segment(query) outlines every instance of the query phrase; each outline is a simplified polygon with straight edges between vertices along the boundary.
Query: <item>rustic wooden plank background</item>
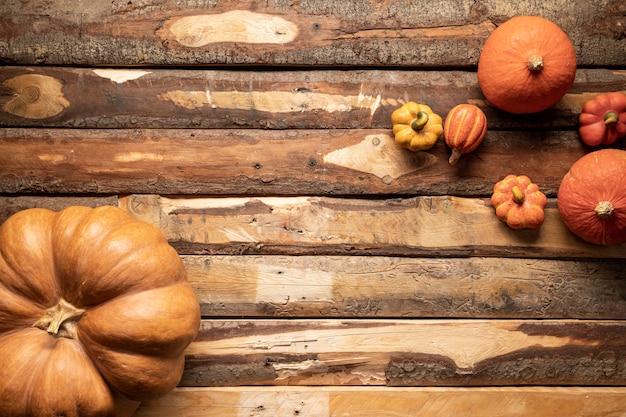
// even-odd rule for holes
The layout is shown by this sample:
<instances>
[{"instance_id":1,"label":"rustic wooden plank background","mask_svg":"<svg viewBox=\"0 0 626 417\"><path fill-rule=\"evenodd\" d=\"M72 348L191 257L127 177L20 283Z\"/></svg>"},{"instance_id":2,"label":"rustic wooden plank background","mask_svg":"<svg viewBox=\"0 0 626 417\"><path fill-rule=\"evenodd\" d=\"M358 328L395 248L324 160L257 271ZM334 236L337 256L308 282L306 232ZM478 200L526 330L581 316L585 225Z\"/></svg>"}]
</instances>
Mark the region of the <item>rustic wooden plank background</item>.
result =
<instances>
[{"instance_id":1,"label":"rustic wooden plank background","mask_svg":"<svg viewBox=\"0 0 626 417\"><path fill-rule=\"evenodd\" d=\"M0 222L24 208L116 205L161 228L183 259L200 303L203 319L199 335L189 348L181 386L167 396L144 403L136 416L438 416L626 416L626 246L602 247L583 243L566 229L558 216L556 194L562 177L574 161L591 150L577 138L577 116L586 100L602 92L626 90L626 2L615 0L430 2L357 0L239 1L144 0L80 3L7 0L0 6ZM475 67L484 41L499 23L519 14L541 15L559 24L573 41L579 66L573 87L559 103L538 115L514 116L493 108L480 93ZM441 141L430 151L414 153L396 148L391 135L390 112L408 100L427 103L443 117L453 105L469 101L486 112L490 126L482 146L452 167L447 162L449 150ZM529 175L549 197L546 222L539 231L512 231L496 219L488 199L495 182L509 173ZM624 139L612 146L625 148Z\"/></svg>"}]
</instances>

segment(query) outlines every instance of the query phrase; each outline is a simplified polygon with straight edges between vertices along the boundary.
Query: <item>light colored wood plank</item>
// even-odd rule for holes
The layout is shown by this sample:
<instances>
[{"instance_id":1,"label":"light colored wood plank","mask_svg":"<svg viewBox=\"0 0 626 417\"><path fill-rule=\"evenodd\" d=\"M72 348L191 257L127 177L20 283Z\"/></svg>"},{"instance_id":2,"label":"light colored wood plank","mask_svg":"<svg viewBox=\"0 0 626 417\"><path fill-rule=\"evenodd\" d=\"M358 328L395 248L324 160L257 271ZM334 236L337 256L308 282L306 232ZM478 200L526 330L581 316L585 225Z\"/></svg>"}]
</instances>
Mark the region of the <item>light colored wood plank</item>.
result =
<instances>
[{"instance_id":1,"label":"light colored wood plank","mask_svg":"<svg viewBox=\"0 0 626 417\"><path fill-rule=\"evenodd\" d=\"M450 256L553 257L579 257L624 258L626 254L626 245L604 247L583 242L567 230L554 205L546 210L546 220L539 230L512 230L496 218L493 207L484 199L453 197L418 197L388 200L376 200L318 197L286 197L172 198L151 195L131 195L120 199L120 205L135 217L160 227L172 244L183 254L202 253L226 254L247 253L386 255L417 256L422 255L445 257Z\"/></svg>"},{"instance_id":2,"label":"light colored wood plank","mask_svg":"<svg viewBox=\"0 0 626 417\"><path fill-rule=\"evenodd\" d=\"M166 130L8 128L0 130L0 193L127 194L132 193L206 195L417 195L491 195L495 183L510 173L529 175L548 196L555 196L561 180L572 164L588 151L574 131L492 131L472 154L463 156L456 166L448 164L449 152L442 139L430 151L412 152L396 145L390 129L321 129L277 131L241 129L186 129Z\"/></svg>"},{"instance_id":3,"label":"light colored wood plank","mask_svg":"<svg viewBox=\"0 0 626 417\"><path fill-rule=\"evenodd\" d=\"M512 3L506 0L491 0L478 3L468 0L453 2L440 0L429 3L429 7L403 0L390 0L382 4L375 0L317 0L304 2L227 0L216 3L199 3L192 0L164 0L156 4L121 1L80 3L64 0L44 2L29 1L5 1L0 4L0 14L3 18L0 39L10 40L0 44L4 61L25 65L199 65L206 64L251 65L385 65L410 67L421 66L470 66L476 64L484 41L496 25L516 15L526 14L543 16L559 24L573 41L580 66L625 66L623 45L624 23L621 9L612 2L589 2L585 0L573 0L558 7L542 2ZM577 13L563 13L564 6Z\"/></svg>"},{"instance_id":4,"label":"light colored wood plank","mask_svg":"<svg viewBox=\"0 0 626 417\"><path fill-rule=\"evenodd\" d=\"M414 258L363 256L250 256L182 256L189 279L199 299L203 315L214 317L380 317L417 318L421 317L480 318L587 318L626 319L626 296L623 279L626 268L626 259L583 261L500 258Z\"/></svg>"},{"instance_id":5,"label":"light colored wood plank","mask_svg":"<svg viewBox=\"0 0 626 417\"><path fill-rule=\"evenodd\" d=\"M455 104L468 102L480 106L487 115L490 129L507 130L523 128L538 129L575 129L583 103L599 93L625 90L626 70L580 69L568 94L551 109L531 116L513 117L490 106L479 89L475 71L459 71L339 70L303 70L281 71L166 69L31 67L8 66L0 68L0 90L6 90L0 97L0 125L31 127L118 128L202 128L325 129L368 128L390 129L392 112L403 103L410 100L427 104L443 118Z\"/></svg>"},{"instance_id":6,"label":"light colored wood plank","mask_svg":"<svg viewBox=\"0 0 626 417\"><path fill-rule=\"evenodd\" d=\"M435 417L445 416L466 417L560 417L566 416L587 417L625 417L626 388L591 388L585 387L569 388L547 387L439 388L421 388L301 387L243 387L239 388L179 388L163 398L145 402L138 410L136 417L168 417L172 416L199 417L241 417L245 416L268 417Z\"/></svg>"},{"instance_id":7,"label":"light colored wood plank","mask_svg":"<svg viewBox=\"0 0 626 417\"><path fill-rule=\"evenodd\" d=\"M626 321L592 320L454 320L448 319L378 320L359 319L235 320L203 320L197 339L188 347L186 366L180 386L289 385L386 385L419 386L566 385L626 385Z\"/></svg>"}]
</instances>

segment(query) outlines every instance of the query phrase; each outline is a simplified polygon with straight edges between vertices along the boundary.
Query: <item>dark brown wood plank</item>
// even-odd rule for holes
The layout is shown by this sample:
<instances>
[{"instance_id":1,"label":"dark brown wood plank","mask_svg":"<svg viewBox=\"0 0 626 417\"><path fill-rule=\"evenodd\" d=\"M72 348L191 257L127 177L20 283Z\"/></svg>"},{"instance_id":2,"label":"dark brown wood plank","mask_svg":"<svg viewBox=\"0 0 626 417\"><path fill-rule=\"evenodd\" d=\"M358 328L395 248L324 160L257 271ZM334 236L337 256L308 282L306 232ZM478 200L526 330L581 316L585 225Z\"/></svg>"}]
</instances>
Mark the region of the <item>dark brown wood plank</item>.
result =
<instances>
[{"instance_id":1,"label":"dark brown wood plank","mask_svg":"<svg viewBox=\"0 0 626 417\"><path fill-rule=\"evenodd\" d=\"M386 385L418 386L587 385L626 385L626 321L548 320L355 320L203 320L198 338L187 349L186 368L180 386L297 385Z\"/></svg>"},{"instance_id":2,"label":"dark brown wood plank","mask_svg":"<svg viewBox=\"0 0 626 417\"><path fill-rule=\"evenodd\" d=\"M620 387L496 387L474 388L434 388L356 387L273 387L179 388L165 397L146 401L136 413L135 417L170 417L178 414L187 417L233 417L237 416L280 417L304 416L309 417L439 417L444 416L467 417L502 416L513 417L598 417L602 416L623 417L626 398L626 388Z\"/></svg>"},{"instance_id":3,"label":"dark brown wood plank","mask_svg":"<svg viewBox=\"0 0 626 417\"><path fill-rule=\"evenodd\" d=\"M8 67L0 68L0 126L96 128L227 128L300 129L391 128L391 112L408 100L427 104L443 117L456 104L469 102L478 105L488 115L489 129L502 130L521 129L577 129L577 118L584 102L601 93L613 91L626 91L626 70L580 69L569 93L551 109L532 115L511 115L493 108L485 99L477 83L476 73L471 71L434 71L366 70L350 71L328 70L260 71L133 69L34 67Z\"/></svg>"},{"instance_id":4,"label":"dark brown wood plank","mask_svg":"<svg viewBox=\"0 0 626 417\"><path fill-rule=\"evenodd\" d=\"M25 194L67 193L84 194L100 193L117 194L144 193L198 195L375 195L379 196L438 195L490 196L495 183L509 174L528 174L548 196L555 196L562 178L574 162L588 151L574 131L488 131L485 140L473 153L463 156L456 166L448 164L449 152L442 139L430 151L412 152L396 146L390 129L329 130L325 129L275 131L242 129L125 130L121 129L52 129L0 128L0 193ZM614 145L623 146L624 140Z\"/></svg>"},{"instance_id":5,"label":"dark brown wood plank","mask_svg":"<svg viewBox=\"0 0 626 417\"><path fill-rule=\"evenodd\" d=\"M569 261L557 260L495 258L412 258L365 256L250 256L182 256L189 278L198 298L203 316L216 317L275 317L280 318L331 317L462 318L571 318L626 319L626 259Z\"/></svg>"},{"instance_id":6,"label":"dark brown wood plank","mask_svg":"<svg viewBox=\"0 0 626 417\"><path fill-rule=\"evenodd\" d=\"M564 225L552 200L546 211L546 220L539 230L513 230L497 219L490 203L484 199L443 196L414 197L383 200L319 197L270 197L196 198L132 195L120 198L120 205L135 217L158 226L181 254L250 254L430 256L434 257L477 256L555 258L626 258L626 244L617 246L602 246L589 244L575 237Z\"/></svg>"},{"instance_id":7,"label":"dark brown wood plank","mask_svg":"<svg viewBox=\"0 0 626 417\"><path fill-rule=\"evenodd\" d=\"M392 0L381 3L375 0L321 0L301 2L228 0L210 4L188 0L165 0L157 3L125 1L78 3L67 0L44 2L30 1L2 1L0 11L3 21L0 27L0 56L5 63L21 64L74 65L198 65L206 64L309 65L471 66L476 64L484 40L499 23L519 14L539 15L554 21L564 29L574 44L580 66L624 66L626 62L623 45L625 23L623 13L616 2L592 3L585 0L571 0L566 6L577 13L565 13L563 8L540 2L512 6L508 0L450 2L441 0L424 5L403 0Z\"/></svg>"},{"instance_id":8,"label":"dark brown wood plank","mask_svg":"<svg viewBox=\"0 0 626 417\"><path fill-rule=\"evenodd\" d=\"M57 196L53 197L49 196L0 196L0 224L4 222L11 215L23 210L31 208L47 208L54 211L59 211L69 206L73 206L77 205L81 206L94 207L105 205L118 205L118 201L117 196Z\"/></svg>"}]
</instances>

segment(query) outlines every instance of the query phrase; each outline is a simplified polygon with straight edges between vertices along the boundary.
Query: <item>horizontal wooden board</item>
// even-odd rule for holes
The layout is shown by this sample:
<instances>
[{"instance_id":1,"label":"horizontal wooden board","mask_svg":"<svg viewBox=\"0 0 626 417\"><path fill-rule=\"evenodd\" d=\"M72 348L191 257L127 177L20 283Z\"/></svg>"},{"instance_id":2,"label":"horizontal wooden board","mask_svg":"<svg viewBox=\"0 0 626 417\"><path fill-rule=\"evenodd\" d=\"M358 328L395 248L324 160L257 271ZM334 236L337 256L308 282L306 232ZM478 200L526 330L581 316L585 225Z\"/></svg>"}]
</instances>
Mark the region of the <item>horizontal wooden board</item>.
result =
<instances>
[{"instance_id":1,"label":"horizontal wooden board","mask_svg":"<svg viewBox=\"0 0 626 417\"><path fill-rule=\"evenodd\" d=\"M412 258L365 256L182 256L183 261L205 317L237 317L318 318L322 317L473 318L587 318L626 319L626 259L573 261L503 258Z\"/></svg>"},{"instance_id":2,"label":"horizontal wooden board","mask_svg":"<svg viewBox=\"0 0 626 417\"><path fill-rule=\"evenodd\" d=\"M179 388L163 398L147 401L137 410L136 417L169 417L175 415L190 417L239 417L244 416L267 417L437 417L444 416L467 417L503 416L510 417L625 417L626 388L608 388L578 387L565 389L557 387L517 387L461 388L319 387L242 387L238 388Z\"/></svg>"},{"instance_id":3,"label":"horizontal wooden board","mask_svg":"<svg viewBox=\"0 0 626 417\"><path fill-rule=\"evenodd\" d=\"M426 8L422 3L392 0L381 3L375 0L246 1L199 2L191 0L164 0L157 3L118 1L81 3L65 0L50 2L9 0L1 3L0 55L5 63L33 65L199 65L216 64L239 65L319 65L470 66L476 64L484 41L497 25L516 15L526 14L546 17L561 26L573 42L580 66L624 66L626 62L623 44L625 22L622 10L612 1L590 2L582 0L512 3L506 0L448 2L443 0L431 2ZM577 10L564 14L563 10Z\"/></svg>"},{"instance_id":4,"label":"horizontal wooden board","mask_svg":"<svg viewBox=\"0 0 626 417\"><path fill-rule=\"evenodd\" d=\"M443 117L457 103L471 103L480 106L488 117L489 129L506 130L523 128L536 129L577 129L577 117L584 103L601 92L626 91L626 70L580 69L569 93L550 109L533 115L511 115L491 107L482 94L474 71L356 70L229 71L225 70L166 69L31 67L0 67L0 126L98 128L183 128L346 129L391 128L391 113L403 103L413 101L427 104Z\"/></svg>"},{"instance_id":5,"label":"horizontal wooden board","mask_svg":"<svg viewBox=\"0 0 626 417\"><path fill-rule=\"evenodd\" d=\"M556 196L561 180L572 164L590 150L583 145L575 131L489 131L480 146L473 153L462 156L457 166L448 164L450 152L442 139L429 151L413 152L399 147L394 141L391 129L307 130L190 129L164 130L8 128L0 130L0 193L28 194L67 193L82 194L130 194L134 193L202 195L374 195L378 196L433 195L490 196L495 183L509 174L528 175L547 196ZM623 146L623 140L613 146Z\"/></svg>"},{"instance_id":6,"label":"horizontal wooden board","mask_svg":"<svg viewBox=\"0 0 626 417\"><path fill-rule=\"evenodd\" d=\"M380 200L321 197L291 197L173 198L145 195L131 195L120 199L120 205L137 218L156 225L163 231L171 243L183 254L317 254L424 256L444 257L451 256L488 256L552 258L556 257L573 258L595 257L602 258L626 258L626 245L602 246L585 243L567 230L552 202L546 210L546 220L539 230L513 230L497 219L489 202L483 199L443 196Z\"/></svg>"},{"instance_id":7,"label":"horizontal wooden board","mask_svg":"<svg viewBox=\"0 0 626 417\"><path fill-rule=\"evenodd\" d=\"M502 385L626 385L626 321L552 320L369 320L363 318L347 320L312 319L286 320L203 320L197 339L186 350L186 365L180 386L297 385L495 386Z\"/></svg>"}]
</instances>

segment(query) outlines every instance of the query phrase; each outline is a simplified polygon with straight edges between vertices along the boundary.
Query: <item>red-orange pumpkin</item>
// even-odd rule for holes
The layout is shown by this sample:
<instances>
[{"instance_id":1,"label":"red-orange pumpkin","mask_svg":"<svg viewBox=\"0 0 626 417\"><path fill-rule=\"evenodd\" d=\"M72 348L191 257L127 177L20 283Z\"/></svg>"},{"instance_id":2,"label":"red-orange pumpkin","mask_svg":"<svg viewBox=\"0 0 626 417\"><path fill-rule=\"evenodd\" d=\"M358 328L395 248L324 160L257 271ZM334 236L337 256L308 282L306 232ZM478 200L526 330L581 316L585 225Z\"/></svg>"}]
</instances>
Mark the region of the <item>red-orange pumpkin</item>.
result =
<instances>
[{"instance_id":1,"label":"red-orange pumpkin","mask_svg":"<svg viewBox=\"0 0 626 417\"><path fill-rule=\"evenodd\" d=\"M576 57L574 48L568 37L555 23L537 16L517 16L505 22L495 29L488 38L481 52L478 64L478 81L483 93L490 103L496 107L511 113L520 114L539 112L553 105L562 98L573 84L576 72Z\"/></svg>"},{"instance_id":2,"label":"red-orange pumpkin","mask_svg":"<svg viewBox=\"0 0 626 417\"><path fill-rule=\"evenodd\" d=\"M199 304L186 277L186 271L178 255L156 226L137 220L117 207L70 207L55 213L46 209L29 209L14 214L0 226L0 402L0 416L5 417L114 417L129 416L143 399L165 394L176 386L184 369L184 351L199 329Z\"/></svg>"},{"instance_id":3,"label":"red-orange pumpkin","mask_svg":"<svg viewBox=\"0 0 626 417\"><path fill-rule=\"evenodd\" d=\"M579 116L579 134L582 141L586 144L592 146L605 145L612 144L620 138L626 136L626 95L618 92L611 92L613 93L601 94L586 102L583 106L581 114Z\"/></svg>"},{"instance_id":4,"label":"red-orange pumpkin","mask_svg":"<svg viewBox=\"0 0 626 417\"><path fill-rule=\"evenodd\" d=\"M566 226L576 235L588 242L601 245L615 245L626 243L626 151L617 149L602 149L588 154L576 161L564 177L559 187L557 201L559 212Z\"/></svg>"},{"instance_id":5,"label":"red-orange pumpkin","mask_svg":"<svg viewBox=\"0 0 626 417\"><path fill-rule=\"evenodd\" d=\"M455 165L463 154L474 151L484 139L487 128L487 120L483 111L475 105L469 104L460 104L453 107L447 114L444 125L444 138L445 142L452 151L449 161L450 165Z\"/></svg>"}]
</instances>

